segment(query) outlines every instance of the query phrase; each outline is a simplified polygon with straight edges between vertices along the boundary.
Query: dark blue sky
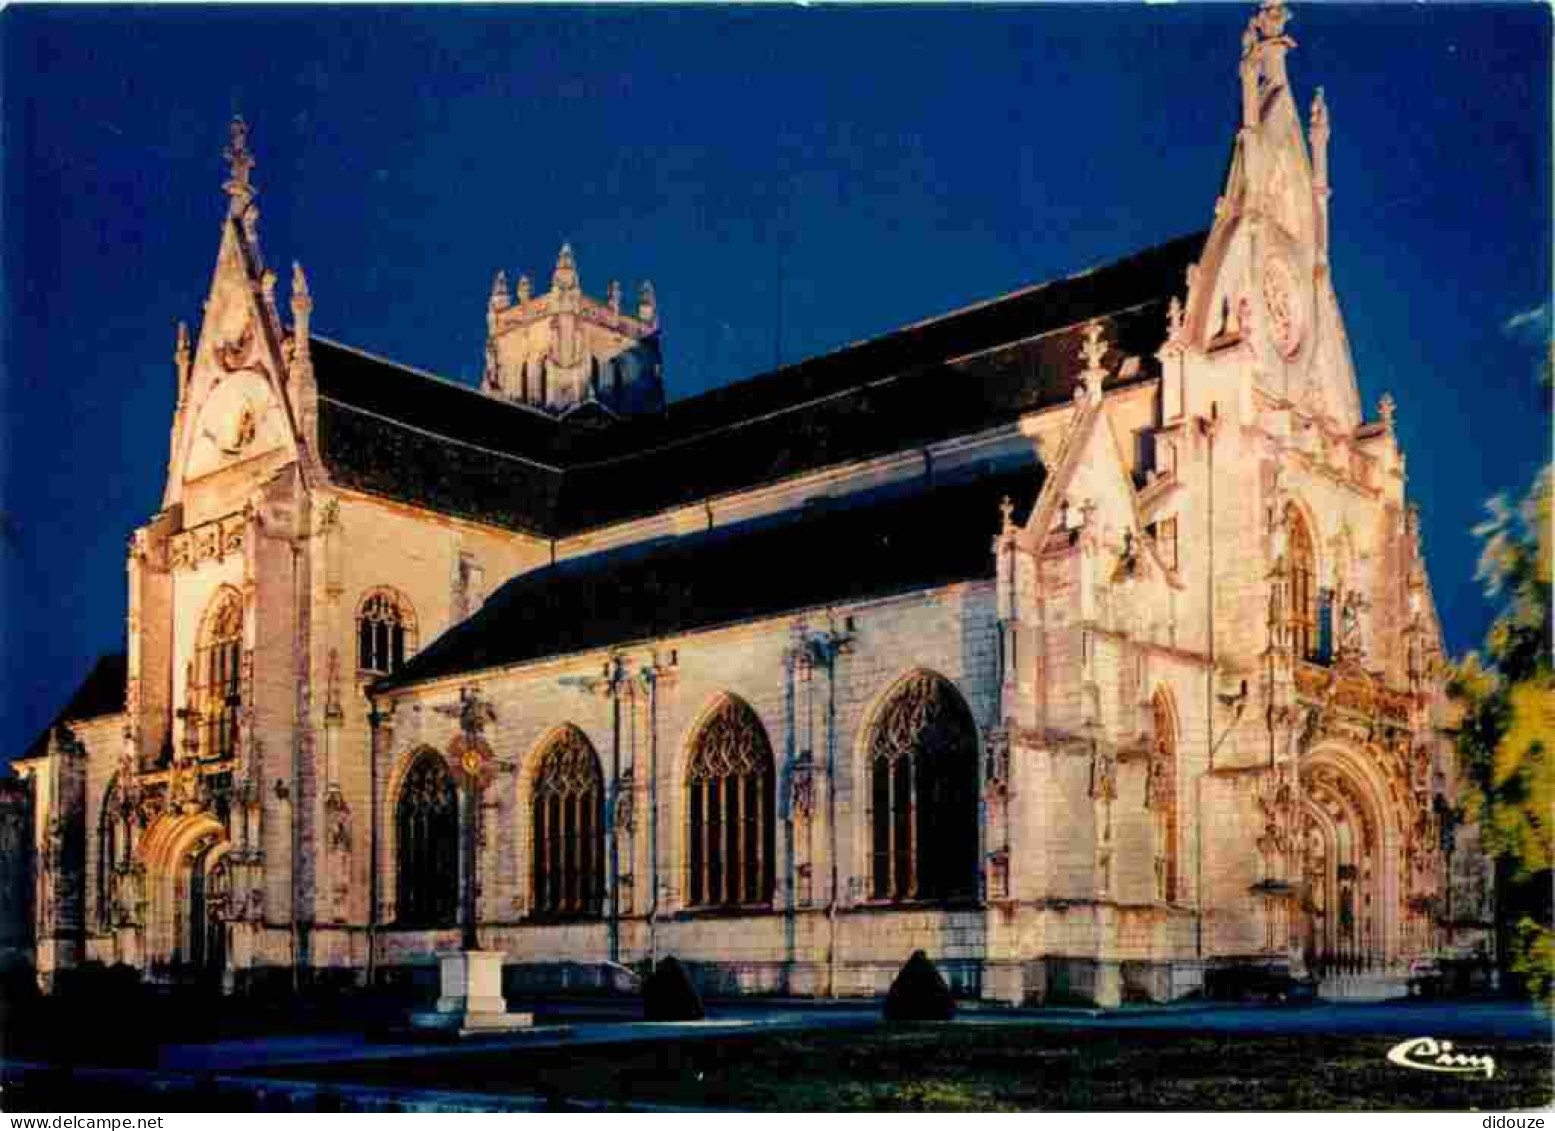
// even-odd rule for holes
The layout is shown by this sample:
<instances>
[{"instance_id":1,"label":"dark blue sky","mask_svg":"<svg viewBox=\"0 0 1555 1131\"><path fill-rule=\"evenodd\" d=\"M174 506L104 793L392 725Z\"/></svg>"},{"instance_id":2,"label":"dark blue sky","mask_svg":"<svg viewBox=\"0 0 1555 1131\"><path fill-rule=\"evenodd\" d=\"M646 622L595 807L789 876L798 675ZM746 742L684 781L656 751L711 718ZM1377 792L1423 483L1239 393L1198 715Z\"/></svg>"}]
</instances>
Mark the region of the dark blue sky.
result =
<instances>
[{"instance_id":1,"label":"dark blue sky","mask_svg":"<svg viewBox=\"0 0 1555 1131\"><path fill-rule=\"evenodd\" d=\"M264 250L279 273L296 257L308 270L320 333L470 382L481 371L485 300L496 268L548 280L560 242L572 240L587 291L651 276L658 290L671 396L687 395L842 344L1208 226L1236 121L1239 36L1253 5L957 8L10 8L3 13L4 420L0 755L13 753L43 726L99 653L123 646L125 536L159 506L174 391L174 322L198 319L219 238L227 118L240 110L251 123ZM1332 259L1368 414L1391 388L1450 649L1476 644L1490 616L1472 576L1478 546L1468 532L1489 493L1523 490L1548 452L1550 417L1532 379L1551 292L1550 15L1546 6L1294 6L1292 74L1300 106L1323 84L1332 111Z\"/></svg>"}]
</instances>

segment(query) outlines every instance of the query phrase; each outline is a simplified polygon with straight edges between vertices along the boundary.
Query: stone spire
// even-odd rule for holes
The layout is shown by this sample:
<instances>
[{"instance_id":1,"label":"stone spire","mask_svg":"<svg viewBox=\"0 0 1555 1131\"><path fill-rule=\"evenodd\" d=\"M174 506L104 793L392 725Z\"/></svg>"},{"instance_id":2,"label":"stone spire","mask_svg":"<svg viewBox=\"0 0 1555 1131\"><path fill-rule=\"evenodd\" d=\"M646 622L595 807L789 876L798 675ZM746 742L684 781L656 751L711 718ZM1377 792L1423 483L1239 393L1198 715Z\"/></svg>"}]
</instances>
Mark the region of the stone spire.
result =
<instances>
[{"instance_id":1,"label":"stone spire","mask_svg":"<svg viewBox=\"0 0 1555 1131\"><path fill-rule=\"evenodd\" d=\"M1331 195L1328 165L1328 145L1330 137L1329 113L1323 89L1319 86L1311 107L1309 136L1312 156L1314 208L1317 222L1316 239L1320 269L1326 270L1328 259L1329 214L1329 199Z\"/></svg>"},{"instance_id":2,"label":"stone spire","mask_svg":"<svg viewBox=\"0 0 1555 1131\"><path fill-rule=\"evenodd\" d=\"M1312 146L1315 177L1321 183L1327 184L1327 146L1330 136L1330 119L1324 89L1319 86L1313 100L1310 113L1310 138Z\"/></svg>"},{"instance_id":3,"label":"stone spire","mask_svg":"<svg viewBox=\"0 0 1555 1131\"><path fill-rule=\"evenodd\" d=\"M506 274L504 270L498 270L493 282L489 303L491 311L501 311L506 309L511 305L511 301Z\"/></svg>"},{"instance_id":4,"label":"stone spire","mask_svg":"<svg viewBox=\"0 0 1555 1131\"><path fill-rule=\"evenodd\" d=\"M1389 436L1394 435L1396 405L1391 393L1383 392L1378 405L1379 417Z\"/></svg>"},{"instance_id":5,"label":"stone spire","mask_svg":"<svg viewBox=\"0 0 1555 1131\"><path fill-rule=\"evenodd\" d=\"M656 323L657 315L655 293L651 281L645 281L641 285L639 291L637 317L639 321L650 324Z\"/></svg>"},{"instance_id":6,"label":"stone spire","mask_svg":"<svg viewBox=\"0 0 1555 1131\"><path fill-rule=\"evenodd\" d=\"M186 398L191 367L191 349L189 332L186 322L180 321L177 325L177 331L174 358L177 374L177 390L178 404L182 405Z\"/></svg>"},{"instance_id":7,"label":"stone spire","mask_svg":"<svg viewBox=\"0 0 1555 1131\"><path fill-rule=\"evenodd\" d=\"M517 300L519 304L526 304L531 300L532 294L532 285L530 277L526 274L521 274L518 279L517 284Z\"/></svg>"},{"instance_id":8,"label":"stone spire","mask_svg":"<svg viewBox=\"0 0 1555 1131\"><path fill-rule=\"evenodd\" d=\"M1271 89L1288 86L1284 55L1297 44L1283 33L1290 17L1283 0L1262 0L1259 11L1251 18L1242 38L1243 51L1239 69L1242 89L1242 159L1253 184L1261 184L1264 171L1260 159L1257 131L1266 96Z\"/></svg>"},{"instance_id":9,"label":"stone spire","mask_svg":"<svg viewBox=\"0 0 1555 1131\"><path fill-rule=\"evenodd\" d=\"M230 197L229 216L233 218L245 218L252 209L253 199L257 192L250 180L255 161L247 146L248 127L241 116L237 114L229 127L230 141L223 154L229 164L229 178L222 187Z\"/></svg>"},{"instance_id":10,"label":"stone spire","mask_svg":"<svg viewBox=\"0 0 1555 1131\"><path fill-rule=\"evenodd\" d=\"M618 280L612 280L609 284L607 295L607 304L612 313L620 314L621 308L621 286Z\"/></svg>"},{"instance_id":11,"label":"stone spire","mask_svg":"<svg viewBox=\"0 0 1555 1131\"><path fill-rule=\"evenodd\" d=\"M294 352L294 363L310 361L310 319L313 303L304 272L300 264L294 261L292 282L291 307L293 318Z\"/></svg>"},{"instance_id":12,"label":"stone spire","mask_svg":"<svg viewBox=\"0 0 1555 1131\"><path fill-rule=\"evenodd\" d=\"M569 243L564 243L559 254L552 281L552 289L559 292L579 289L579 277L573 252Z\"/></svg>"}]
</instances>

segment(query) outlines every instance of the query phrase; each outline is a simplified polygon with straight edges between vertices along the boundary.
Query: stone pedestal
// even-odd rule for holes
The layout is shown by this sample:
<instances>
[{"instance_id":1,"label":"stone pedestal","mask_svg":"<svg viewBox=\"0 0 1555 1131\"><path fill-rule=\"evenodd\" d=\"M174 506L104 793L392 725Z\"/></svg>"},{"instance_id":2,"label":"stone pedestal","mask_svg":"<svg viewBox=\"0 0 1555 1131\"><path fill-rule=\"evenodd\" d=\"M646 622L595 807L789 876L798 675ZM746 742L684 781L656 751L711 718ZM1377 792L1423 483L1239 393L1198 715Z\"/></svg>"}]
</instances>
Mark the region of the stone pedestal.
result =
<instances>
[{"instance_id":1,"label":"stone pedestal","mask_svg":"<svg viewBox=\"0 0 1555 1131\"><path fill-rule=\"evenodd\" d=\"M461 1036L486 1033L498 1033L530 1028L533 1023L533 1014L508 1012L502 992L502 964L505 953L498 951L458 951L440 955L440 994L434 1011L415 1012L410 1020L414 1028L456 1033Z\"/></svg>"}]
</instances>

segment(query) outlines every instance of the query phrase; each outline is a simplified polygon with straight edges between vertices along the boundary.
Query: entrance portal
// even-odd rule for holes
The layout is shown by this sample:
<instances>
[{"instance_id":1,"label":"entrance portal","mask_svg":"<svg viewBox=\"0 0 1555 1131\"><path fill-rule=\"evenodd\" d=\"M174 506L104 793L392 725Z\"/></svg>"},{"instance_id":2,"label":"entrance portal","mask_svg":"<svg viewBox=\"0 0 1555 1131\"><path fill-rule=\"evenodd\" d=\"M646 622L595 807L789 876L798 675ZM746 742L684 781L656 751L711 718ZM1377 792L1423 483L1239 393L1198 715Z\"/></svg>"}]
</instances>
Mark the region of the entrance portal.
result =
<instances>
[{"instance_id":1,"label":"entrance portal","mask_svg":"<svg viewBox=\"0 0 1555 1131\"><path fill-rule=\"evenodd\" d=\"M146 869L149 903L146 931L146 958L152 974L177 980L193 979L221 984L228 962L226 913L230 896L230 876L227 863L228 840L225 828L207 813L165 815L151 825L141 843L141 857Z\"/></svg>"},{"instance_id":2,"label":"entrance portal","mask_svg":"<svg viewBox=\"0 0 1555 1131\"><path fill-rule=\"evenodd\" d=\"M1302 780L1304 799L1300 827L1301 892L1295 933L1309 971L1321 978L1333 973L1353 973L1379 968L1385 963L1384 893L1380 811L1362 782L1335 761L1322 760L1303 769Z\"/></svg>"}]
</instances>

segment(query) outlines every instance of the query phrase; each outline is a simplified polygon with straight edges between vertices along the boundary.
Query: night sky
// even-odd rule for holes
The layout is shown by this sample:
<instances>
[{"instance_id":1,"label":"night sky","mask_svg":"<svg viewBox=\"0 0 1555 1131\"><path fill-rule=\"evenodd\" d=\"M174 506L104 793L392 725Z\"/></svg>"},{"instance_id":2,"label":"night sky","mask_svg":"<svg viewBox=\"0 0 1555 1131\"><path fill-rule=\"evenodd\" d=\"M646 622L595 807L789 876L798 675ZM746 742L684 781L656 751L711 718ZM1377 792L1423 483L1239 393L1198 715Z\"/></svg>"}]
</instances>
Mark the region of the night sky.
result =
<instances>
[{"instance_id":1,"label":"night sky","mask_svg":"<svg viewBox=\"0 0 1555 1131\"><path fill-rule=\"evenodd\" d=\"M651 278L658 292L672 398L714 386L1209 226L1237 120L1239 38L1252 4L1193 6L594 8L10 8L0 14L3 37L3 438L0 758L19 752L62 704L97 654L124 646L124 539L160 505L174 395L174 323L197 323L218 247L228 118L240 111L251 125L264 252L286 285L292 258L308 269L318 333L472 384L482 368L485 302L498 267L547 287L560 243L573 242L586 292ZM1500 490L1520 495L1548 453L1551 419L1534 371L1551 323L1550 9L1534 6L1293 6L1291 72L1302 113L1321 84L1331 106L1332 262L1368 414L1391 389L1449 650L1477 645L1491 614L1473 577L1483 499Z\"/></svg>"}]
</instances>

